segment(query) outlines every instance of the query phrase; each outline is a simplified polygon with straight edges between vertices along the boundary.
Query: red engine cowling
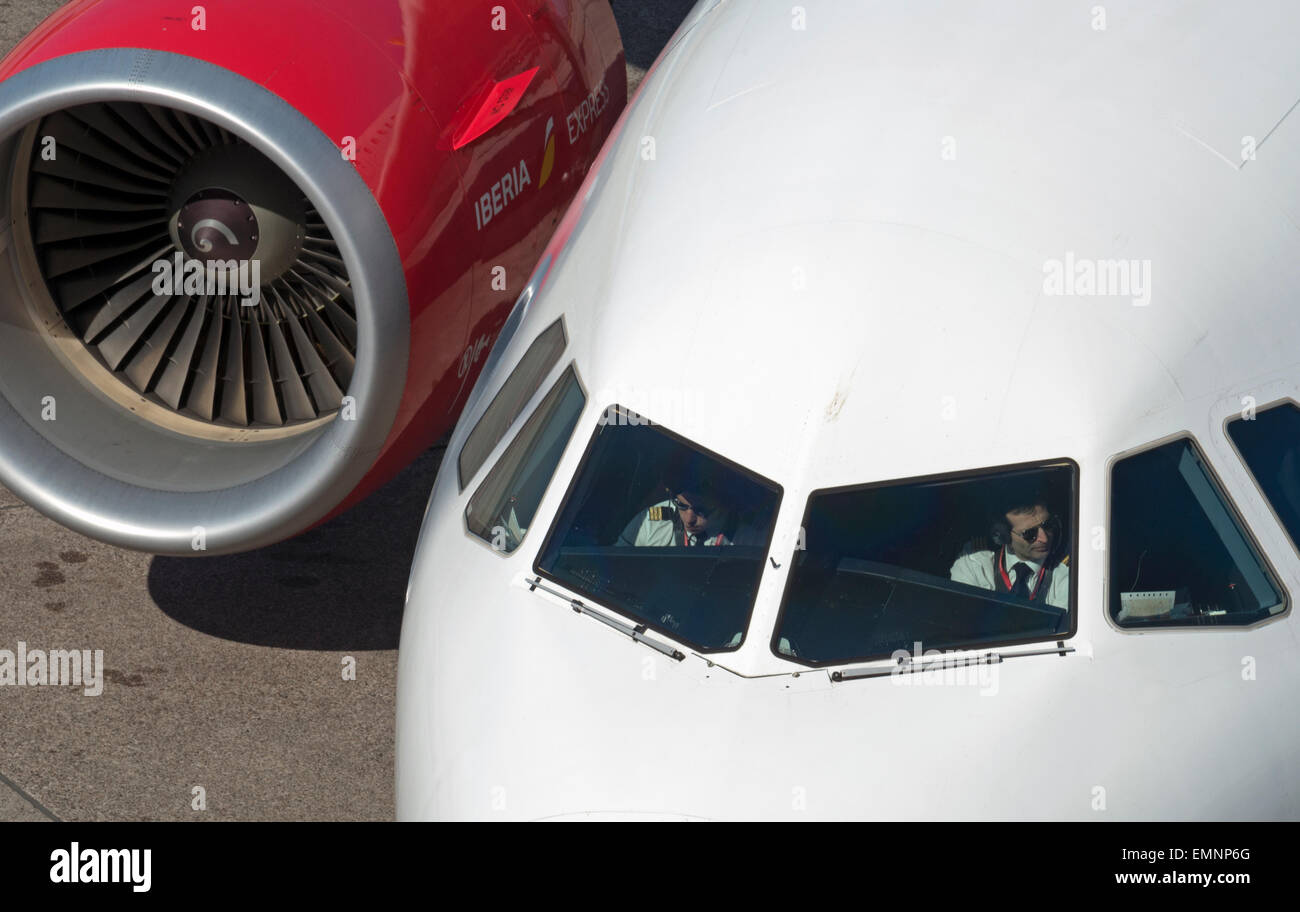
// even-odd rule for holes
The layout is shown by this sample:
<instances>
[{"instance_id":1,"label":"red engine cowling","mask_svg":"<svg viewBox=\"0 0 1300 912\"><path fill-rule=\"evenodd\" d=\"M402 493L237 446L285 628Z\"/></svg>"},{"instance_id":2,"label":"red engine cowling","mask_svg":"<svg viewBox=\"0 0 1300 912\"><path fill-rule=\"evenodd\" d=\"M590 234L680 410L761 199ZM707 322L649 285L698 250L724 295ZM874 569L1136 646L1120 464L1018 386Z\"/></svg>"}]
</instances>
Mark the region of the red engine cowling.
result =
<instances>
[{"instance_id":1,"label":"red engine cowling","mask_svg":"<svg viewBox=\"0 0 1300 912\"><path fill-rule=\"evenodd\" d=\"M112 544L167 554L224 553L254 548L291 536L362 498L449 430L530 271L626 101L622 44L607 0L367 0L229 0L208 6L157 0L77 0L48 19L0 65L0 169L7 235L0 257L0 481L52 519Z\"/></svg>"}]
</instances>

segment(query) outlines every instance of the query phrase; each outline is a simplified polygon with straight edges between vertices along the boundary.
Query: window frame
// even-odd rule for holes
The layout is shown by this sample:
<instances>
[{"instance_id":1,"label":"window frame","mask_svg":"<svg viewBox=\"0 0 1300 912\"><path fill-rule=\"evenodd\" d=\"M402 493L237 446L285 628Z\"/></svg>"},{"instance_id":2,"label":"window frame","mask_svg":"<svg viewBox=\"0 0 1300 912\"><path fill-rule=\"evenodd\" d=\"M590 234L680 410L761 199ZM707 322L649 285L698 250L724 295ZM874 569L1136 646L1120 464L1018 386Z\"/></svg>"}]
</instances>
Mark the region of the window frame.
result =
<instances>
[{"instance_id":1,"label":"window frame","mask_svg":"<svg viewBox=\"0 0 1300 912\"><path fill-rule=\"evenodd\" d=\"M1300 560L1300 543L1292 535L1276 510L1271 499L1263 489L1254 471L1237 446L1227 428L1235 421L1243 420L1239 412L1223 418L1222 432L1234 454L1245 471L1256 492L1281 532L1282 536L1288 543L1297 559ZM1300 402L1290 396L1285 396L1255 407L1256 414L1278 407L1290 405L1300 411Z\"/></svg>"},{"instance_id":2,"label":"window frame","mask_svg":"<svg viewBox=\"0 0 1300 912\"><path fill-rule=\"evenodd\" d=\"M579 414L555 468L548 479L538 502L539 511L552 489L561 464L577 436L582 420L592 401L590 391L583 380L575 358L558 366L559 372L550 384L545 384L533 395L542 397L531 411L526 407L516 421L524 421L513 436L508 434L502 439L510 438L495 460L488 458L484 463L489 474L501 461L505 454L522 434L529 420L538 412L545 400L561 381L565 373L572 369L575 380L584 399L583 409ZM503 551L493 547L491 542L470 530L466 511L479 489L488 480L485 474L459 512L463 534L472 541L492 552L502 559L508 559L523 551L524 537L513 551Z\"/></svg>"},{"instance_id":3,"label":"window frame","mask_svg":"<svg viewBox=\"0 0 1300 912\"><path fill-rule=\"evenodd\" d=\"M1070 534L1069 630L1063 634L1003 640L966 647L954 647L943 650L943 654L985 653L1004 647L1053 642L1061 644L1077 635L1081 608L1078 597L1079 510L1082 472L1078 463L1070 457L1059 457L964 470L945 472L858 484L819 488L809 492L801 519L800 529L808 529L813 498L830 494L844 494L886 487L896 487L944 481L967 480L1009 472L1068 466L1072 471L1071 498L1072 522ZM769 644L769 652L780 660L809 668L821 669L847 665L858 665L892 658L894 652L860 657L839 658L829 661L814 661L780 652L778 647L795 580L795 553L792 552L789 562L790 569Z\"/></svg>"},{"instance_id":4,"label":"window frame","mask_svg":"<svg viewBox=\"0 0 1300 912\"><path fill-rule=\"evenodd\" d=\"M570 339L564 315L561 314L542 329L533 339L507 375L491 400L479 415L455 454L458 493L463 494L490 462L492 453L510 435L510 430L528 410L528 403L547 386L545 381L558 366L564 364L564 356L568 349ZM468 476L464 475L462 462L465 450L480 427L504 394L531 351L558 322L562 341L557 357L542 376L542 382L523 403L519 411L506 426L502 434L486 452L479 464ZM488 355L489 363L484 365L484 374L495 365L491 363L492 353ZM497 347L494 341L493 354Z\"/></svg>"},{"instance_id":5,"label":"window frame","mask_svg":"<svg viewBox=\"0 0 1300 912\"><path fill-rule=\"evenodd\" d=\"M1112 630L1127 635L1143 635L1196 632L1209 633L1233 633L1254 630L1289 616L1292 608L1291 594L1269 556L1256 537L1250 525L1245 519L1219 473L1191 431L1183 429L1149 442L1114 454L1107 460L1105 481L1106 539L1106 561L1101 609L1103 617ZM1120 626L1111 615L1110 603L1111 586L1110 559L1114 518L1113 487L1113 471L1117 462L1180 440L1188 440L1207 469L1232 518L1250 546L1260 558L1266 571L1283 596L1283 609L1249 625L1223 624L1203 625Z\"/></svg>"},{"instance_id":6,"label":"window frame","mask_svg":"<svg viewBox=\"0 0 1300 912\"><path fill-rule=\"evenodd\" d=\"M569 581L549 573L540 566L540 557L549 551L553 540L560 532L558 521L569 506L579 481L589 468L600 432L608 422L600 420L610 415L625 415L636 418L637 422L653 428L673 441L717 462L721 467L740 474L775 492L771 527L761 549L765 559L770 553L784 494L784 486L760 474L622 405L612 403L599 411L596 426L592 431L581 459L571 478L546 535L532 562L532 570L537 576L561 587L637 626L656 632L686 646L700 655L733 653L743 648L751 637L754 611L767 567L767 559L760 560L753 593L744 622L742 639L735 646L707 648L683 637L679 632L630 614L599 597L576 587Z\"/></svg>"}]
</instances>

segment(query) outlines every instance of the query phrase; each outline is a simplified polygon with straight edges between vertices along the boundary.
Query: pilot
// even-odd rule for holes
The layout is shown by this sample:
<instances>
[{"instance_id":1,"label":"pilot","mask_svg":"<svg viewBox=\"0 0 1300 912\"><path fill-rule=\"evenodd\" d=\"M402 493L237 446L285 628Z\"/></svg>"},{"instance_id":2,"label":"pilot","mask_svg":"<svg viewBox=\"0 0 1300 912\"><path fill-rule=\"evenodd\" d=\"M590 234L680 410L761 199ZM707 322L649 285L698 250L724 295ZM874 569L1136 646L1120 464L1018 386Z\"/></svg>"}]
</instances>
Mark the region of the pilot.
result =
<instances>
[{"instance_id":1,"label":"pilot","mask_svg":"<svg viewBox=\"0 0 1300 912\"><path fill-rule=\"evenodd\" d=\"M718 500L707 487L697 484L681 486L677 493L637 514L625 527L615 544L622 546L716 546L733 544L721 531L723 513Z\"/></svg>"},{"instance_id":2,"label":"pilot","mask_svg":"<svg viewBox=\"0 0 1300 912\"><path fill-rule=\"evenodd\" d=\"M952 581L1016 596L1062 609L1069 608L1069 577L1068 556L1062 556L1061 528L1059 520L1051 514L1042 497L1032 497L1021 503L1008 503L1005 510L995 514L990 535L997 550L976 550L959 556L949 571Z\"/></svg>"}]
</instances>

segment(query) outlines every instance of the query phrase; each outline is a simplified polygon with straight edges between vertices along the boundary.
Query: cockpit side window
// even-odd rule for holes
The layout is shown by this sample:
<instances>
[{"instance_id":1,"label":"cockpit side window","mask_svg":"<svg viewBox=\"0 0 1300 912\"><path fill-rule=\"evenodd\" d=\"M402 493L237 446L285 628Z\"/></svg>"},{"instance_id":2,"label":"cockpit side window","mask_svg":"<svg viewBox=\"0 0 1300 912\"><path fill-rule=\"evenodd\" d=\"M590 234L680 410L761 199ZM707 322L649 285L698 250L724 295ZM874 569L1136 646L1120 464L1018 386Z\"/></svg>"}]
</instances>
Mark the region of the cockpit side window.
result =
<instances>
[{"instance_id":1,"label":"cockpit side window","mask_svg":"<svg viewBox=\"0 0 1300 912\"><path fill-rule=\"evenodd\" d=\"M1295 547L1300 551L1300 409L1292 401L1261 409L1253 415L1232 419L1226 426L1227 433Z\"/></svg>"},{"instance_id":2,"label":"cockpit side window","mask_svg":"<svg viewBox=\"0 0 1300 912\"><path fill-rule=\"evenodd\" d=\"M813 666L889 658L897 651L972 649L1065 637L1074 630L1071 556L1077 539L1077 465L1061 460L1049 463L817 491L808 498L800 549L796 550L772 648L777 655Z\"/></svg>"},{"instance_id":3,"label":"cockpit side window","mask_svg":"<svg viewBox=\"0 0 1300 912\"><path fill-rule=\"evenodd\" d=\"M744 638L774 526L781 491L780 487L618 406L607 408L535 566L538 573L646 626L665 633L703 652L738 649Z\"/></svg>"},{"instance_id":4,"label":"cockpit side window","mask_svg":"<svg viewBox=\"0 0 1300 912\"><path fill-rule=\"evenodd\" d=\"M572 364L562 375L472 496L466 508L465 519L470 532L490 543L495 550L507 554L513 552L523 541L587 400Z\"/></svg>"},{"instance_id":5,"label":"cockpit side window","mask_svg":"<svg viewBox=\"0 0 1300 912\"><path fill-rule=\"evenodd\" d=\"M458 473L459 487L463 491L534 395L552 369L559 361L566 347L566 337L562 319L557 319L534 340L466 439L458 457Z\"/></svg>"},{"instance_id":6,"label":"cockpit side window","mask_svg":"<svg viewBox=\"0 0 1300 912\"><path fill-rule=\"evenodd\" d=\"M1130 628L1246 626L1283 612L1287 603L1281 588L1192 438L1181 438L1115 461L1111 471L1109 614L1118 626Z\"/></svg>"}]
</instances>

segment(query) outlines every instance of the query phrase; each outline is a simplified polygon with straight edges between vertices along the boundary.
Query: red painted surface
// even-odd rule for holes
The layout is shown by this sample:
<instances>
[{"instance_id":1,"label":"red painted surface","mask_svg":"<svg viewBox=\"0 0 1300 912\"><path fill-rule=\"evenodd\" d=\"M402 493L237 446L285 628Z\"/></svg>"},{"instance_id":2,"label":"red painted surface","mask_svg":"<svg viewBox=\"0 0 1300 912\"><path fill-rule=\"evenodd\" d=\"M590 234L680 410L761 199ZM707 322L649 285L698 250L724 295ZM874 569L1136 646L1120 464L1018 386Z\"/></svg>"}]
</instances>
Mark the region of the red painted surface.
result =
<instances>
[{"instance_id":1,"label":"red painted surface","mask_svg":"<svg viewBox=\"0 0 1300 912\"><path fill-rule=\"evenodd\" d=\"M466 107L466 117L458 117L456 122L464 121L464 126L454 126L453 149L459 149L488 132L513 112L541 67L534 67L524 72L492 85L486 91L475 97Z\"/></svg>"},{"instance_id":2,"label":"red painted surface","mask_svg":"<svg viewBox=\"0 0 1300 912\"><path fill-rule=\"evenodd\" d=\"M137 47L188 55L233 71L279 95L341 147L349 136L356 141L356 167L383 211L402 259L410 299L411 345L406 390L392 431L371 472L336 514L387 480L450 429L512 304L626 102L624 53L606 0L365 0L231 0L206 6L205 30L195 29L190 5L166 0L73 0L26 38L0 65L0 79L57 56L98 48ZM502 116L470 137L456 114L488 98L494 86L535 69ZM496 29L495 7L505 7L505 29Z\"/></svg>"}]
</instances>

